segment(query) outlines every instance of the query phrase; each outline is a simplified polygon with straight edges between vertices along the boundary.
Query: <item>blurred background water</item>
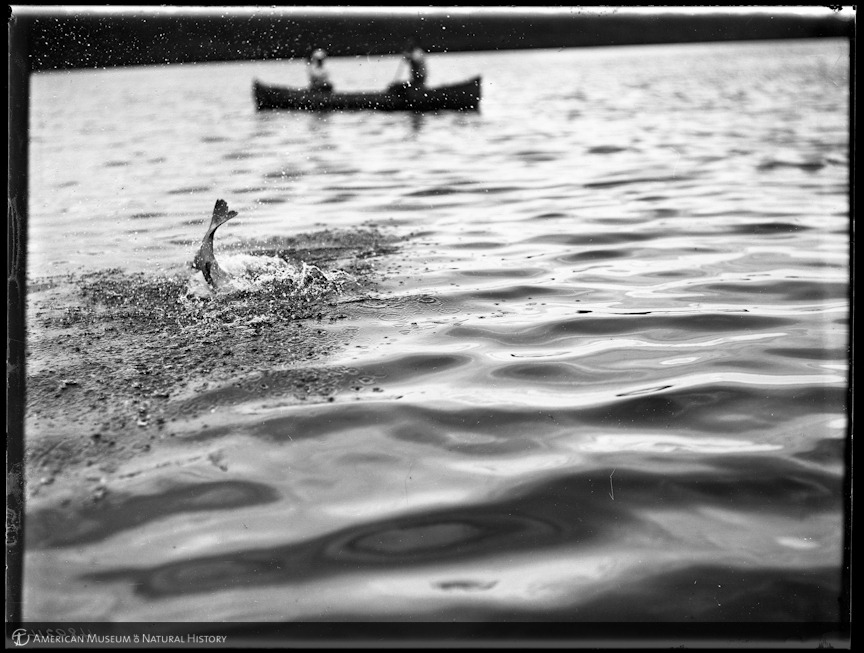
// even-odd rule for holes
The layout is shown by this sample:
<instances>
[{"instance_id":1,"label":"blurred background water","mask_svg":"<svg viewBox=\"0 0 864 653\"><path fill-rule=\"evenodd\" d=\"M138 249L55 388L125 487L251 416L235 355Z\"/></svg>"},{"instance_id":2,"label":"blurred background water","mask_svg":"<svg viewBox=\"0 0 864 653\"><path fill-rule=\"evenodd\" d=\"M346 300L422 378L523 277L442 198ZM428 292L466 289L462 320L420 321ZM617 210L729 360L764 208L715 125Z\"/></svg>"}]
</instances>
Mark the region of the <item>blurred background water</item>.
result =
<instances>
[{"instance_id":1,"label":"blurred background water","mask_svg":"<svg viewBox=\"0 0 864 653\"><path fill-rule=\"evenodd\" d=\"M848 378L849 301L849 42L817 40L430 55L431 86L483 75L480 112L429 114L255 112L252 79L303 87L306 70L294 60L35 73L31 83L29 275L34 278L115 267L157 274L178 272L190 260L217 197L241 214L219 233L220 243L378 221L408 239L377 304L368 303L344 325L355 337L325 364L351 367L367 389L355 400L302 406L259 399L220 408L221 429L202 429L188 438L220 456L221 469L204 459L130 480L122 501L92 507L75 528L27 540L24 616L33 619L157 620L485 620L832 621L838 619L843 533L842 490ZM331 59L336 89L382 89L394 79L397 57Z\"/></svg>"}]
</instances>

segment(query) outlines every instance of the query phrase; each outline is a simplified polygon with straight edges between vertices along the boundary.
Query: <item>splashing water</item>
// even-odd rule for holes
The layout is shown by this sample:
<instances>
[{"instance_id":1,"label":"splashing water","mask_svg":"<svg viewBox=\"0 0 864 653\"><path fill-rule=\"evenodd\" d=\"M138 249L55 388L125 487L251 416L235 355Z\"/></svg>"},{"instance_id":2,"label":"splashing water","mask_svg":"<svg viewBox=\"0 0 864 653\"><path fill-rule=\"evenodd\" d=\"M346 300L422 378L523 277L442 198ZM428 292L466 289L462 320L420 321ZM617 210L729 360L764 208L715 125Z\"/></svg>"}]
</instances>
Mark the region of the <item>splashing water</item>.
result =
<instances>
[{"instance_id":1,"label":"splashing water","mask_svg":"<svg viewBox=\"0 0 864 653\"><path fill-rule=\"evenodd\" d=\"M301 261L292 261L276 256L235 253L220 258L220 264L231 277L230 283L216 291L206 284L201 275L196 273L189 281L187 295L200 298L210 296L215 292L232 294L237 292L250 293L271 293L275 290L285 293L319 296L333 291L341 292L346 282L354 281L354 277L342 270L324 271L316 265Z\"/></svg>"}]
</instances>

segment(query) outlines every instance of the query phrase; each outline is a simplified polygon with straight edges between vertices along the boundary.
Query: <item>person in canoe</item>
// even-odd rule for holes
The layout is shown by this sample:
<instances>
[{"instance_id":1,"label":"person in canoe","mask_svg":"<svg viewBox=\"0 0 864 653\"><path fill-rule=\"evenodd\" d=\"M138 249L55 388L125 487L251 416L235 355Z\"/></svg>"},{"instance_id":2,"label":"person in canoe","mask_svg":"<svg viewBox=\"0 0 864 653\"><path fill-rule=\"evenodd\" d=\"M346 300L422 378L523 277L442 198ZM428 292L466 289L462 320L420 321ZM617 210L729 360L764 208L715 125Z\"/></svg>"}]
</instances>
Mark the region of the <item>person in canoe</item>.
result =
<instances>
[{"instance_id":1,"label":"person in canoe","mask_svg":"<svg viewBox=\"0 0 864 653\"><path fill-rule=\"evenodd\" d=\"M404 59L409 63L411 76L410 81L411 85L417 88L424 88L426 83L427 70L426 69L425 54L423 50L415 41L411 41L403 54Z\"/></svg>"},{"instance_id":2,"label":"person in canoe","mask_svg":"<svg viewBox=\"0 0 864 653\"><path fill-rule=\"evenodd\" d=\"M327 55L325 51L319 48L314 51L309 58L307 67L309 78L310 90L329 93L334 90L329 78L329 74L324 65Z\"/></svg>"},{"instance_id":3,"label":"person in canoe","mask_svg":"<svg viewBox=\"0 0 864 653\"><path fill-rule=\"evenodd\" d=\"M400 83L398 82L392 84L388 90L392 93L411 90L415 91L424 89L426 84L427 71L424 51L417 42L412 40L408 44L404 51L399 70L397 72L397 78L401 69L402 63L407 63L409 67L410 77L409 81Z\"/></svg>"}]
</instances>

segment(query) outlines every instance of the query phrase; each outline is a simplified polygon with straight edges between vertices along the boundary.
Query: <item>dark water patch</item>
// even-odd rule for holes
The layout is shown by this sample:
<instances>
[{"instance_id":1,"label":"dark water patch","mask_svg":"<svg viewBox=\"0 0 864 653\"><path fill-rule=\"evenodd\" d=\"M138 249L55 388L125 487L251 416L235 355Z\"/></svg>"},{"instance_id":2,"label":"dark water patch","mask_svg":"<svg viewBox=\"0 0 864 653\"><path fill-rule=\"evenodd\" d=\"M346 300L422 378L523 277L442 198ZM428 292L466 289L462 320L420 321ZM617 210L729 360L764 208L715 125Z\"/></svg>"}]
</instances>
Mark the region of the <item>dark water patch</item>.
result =
<instances>
[{"instance_id":1,"label":"dark water patch","mask_svg":"<svg viewBox=\"0 0 864 653\"><path fill-rule=\"evenodd\" d=\"M576 263L597 260L608 260L628 257L634 254L623 250L599 249L597 250L589 250L557 257L557 260L564 263Z\"/></svg>"},{"instance_id":2,"label":"dark water patch","mask_svg":"<svg viewBox=\"0 0 864 653\"><path fill-rule=\"evenodd\" d=\"M554 527L542 521L510 514L456 509L452 515L447 514L399 520L391 524L381 524L344 540L331 543L327 548L337 557L349 557L358 561L419 561L471 554L473 550L488 549L493 540L501 541L509 539L514 533L520 539L554 533Z\"/></svg>"},{"instance_id":3,"label":"dark water patch","mask_svg":"<svg viewBox=\"0 0 864 653\"><path fill-rule=\"evenodd\" d=\"M771 301L808 302L821 302L847 298L849 291L849 283L794 280L790 279L771 281L755 279L749 282L733 282L710 284L701 287L706 290L734 296L755 294L767 298L772 295Z\"/></svg>"},{"instance_id":4,"label":"dark water patch","mask_svg":"<svg viewBox=\"0 0 864 653\"><path fill-rule=\"evenodd\" d=\"M514 152L513 155L520 160L528 163L541 162L549 162L561 159L560 155L544 150L526 150Z\"/></svg>"},{"instance_id":5,"label":"dark water patch","mask_svg":"<svg viewBox=\"0 0 864 653\"><path fill-rule=\"evenodd\" d=\"M122 167L128 167L131 163L130 161L122 160L111 160L113 161L108 161L103 164L105 168Z\"/></svg>"},{"instance_id":6,"label":"dark water patch","mask_svg":"<svg viewBox=\"0 0 864 653\"><path fill-rule=\"evenodd\" d=\"M672 279L693 278L693 272L689 270L665 270L654 272L648 276L659 279Z\"/></svg>"},{"instance_id":7,"label":"dark water patch","mask_svg":"<svg viewBox=\"0 0 864 653\"><path fill-rule=\"evenodd\" d=\"M841 263L824 260L811 260L807 262L807 268L818 269L841 270L846 271L850 268L844 263ZM836 233L846 233L845 231Z\"/></svg>"},{"instance_id":8,"label":"dark water patch","mask_svg":"<svg viewBox=\"0 0 864 653\"><path fill-rule=\"evenodd\" d=\"M130 216L130 219L136 220L137 219L147 219L159 217L162 217L166 215L164 212L143 212L141 213L135 213ZM199 220L194 223L198 225L201 221Z\"/></svg>"},{"instance_id":9,"label":"dark water patch","mask_svg":"<svg viewBox=\"0 0 864 653\"><path fill-rule=\"evenodd\" d=\"M440 187L427 188L404 193L403 195L407 197L429 197L444 196L464 193L469 191L463 189L455 188L451 186L438 186Z\"/></svg>"},{"instance_id":10,"label":"dark water patch","mask_svg":"<svg viewBox=\"0 0 864 653\"><path fill-rule=\"evenodd\" d=\"M526 363L511 364L500 366L492 370L490 374L491 378L499 378L536 384L573 384L586 382L586 375L583 369L581 379L576 375L581 371L577 366L560 363L543 363L534 362Z\"/></svg>"},{"instance_id":11,"label":"dark water patch","mask_svg":"<svg viewBox=\"0 0 864 653\"><path fill-rule=\"evenodd\" d=\"M668 195L645 195L634 198L635 201L648 202L658 202L665 201L670 199Z\"/></svg>"},{"instance_id":12,"label":"dark water patch","mask_svg":"<svg viewBox=\"0 0 864 653\"><path fill-rule=\"evenodd\" d=\"M320 203L325 204L336 204L350 201L356 197L356 194L352 193L337 193L329 196L321 200Z\"/></svg>"},{"instance_id":13,"label":"dark water patch","mask_svg":"<svg viewBox=\"0 0 864 653\"><path fill-rule=\"evenodd\" d=\"M748 357L743 358L730 352L728 356L719 357L703 362L707 369L715 369L722 374L721 370L726 371L732 368L736 369L741 372L751 372L757 375L764 374L769 367L766 363L765 357L761 355L754 355L748 351Z\"/></svg>"},{"instance_id":14,"label":"dark water patch","mask_svg":"<svg viewBox=\"0 0 864 653\"><path fill-rule=\"evenodd\" d=\"M760 330L775 330L797 324L793 319L756 315L748 313L658 314L642 313L609 315L596 313L589 315L575 313L573 317L559 319L520 330L516 329L503 330L492 327L483 327L460 325L450 327L443 332L451 338L472 340L483 339L491 340L504 345L532 345L543 344L569 336L605 336L611 334L637 333L664 339L681 338L680 334L688 334L692 337L703 333L734 332L750 333Z\"/></svg>"},{"instance_id":15,"label":"dark water patch","mask_svg":"<svg viewBox=\"0 0 864 653\"><path fill-rule=\"evenodd\" d=\"M591 182L584 184L584 188L591 189L601 189L614 188L627 185L640 184L673 183L678 183L692 181L697 177L685 176L666 176L664 177L652 177L632 178L595 182Z\"/></svg>"},{"instance_id":16,"label":"dark water patch","mask_svg":"<svg viewBox=\"0 0 864 653\"><path fill-rule=\"evenodd\" d=\"M737 509L744 513L769 514L805 519L818 513L839 514L843 482L841 475L803 466L793 461L785 461L774 456L729 454L715 457L710 461L711 471L703 475L696 474L684 475L684 482L669 491L670 496L663 496L661 500L675 502L675 492L681 493L676 499L697 505L710 505ZM672 481L673 487L678 482Z\"/></svg>"},{"instance_id":17,"label":"dark water patch","mask_svg":"<svg viewBox=\"0 0 864 653\"><path fill-rule=\"evenodd\" d=\"M557 220L562 218L566 218L573 217L565 213L555 212L549 212L545 213L542 213L532 217L533 220Z\"/></svg>"},{"instance_id":18,"label":"dark water patch","mask_svg":"<svg viewBox=\"0 0 864 653\"><path fill-rule=\"evenodd\" d=\"M577 417L586 423L607 428L700 430L704 432L726 433L732 430L738 433L757 431L798 416L844 412L848 395L844 388L817 386L746 386L713 384L694 387L676 388L648 395L620 398L615 402L580 410Z\"/></svg>"},{"instance_id":19,"label":"dark water patch","mask_svg":"<svg viewBox=\"0 0 864 653\"><path fill-rule=\"evenodd\" d=\"M532 237L521 242L528 244L548 244L564 246L615 245L654 240L658 238L658 233L644 230L637 231L619 231L615 233L606 232L602 233L597 232L574 234L553 233Z\"/></svg>"},{"instance_id":20,"label":"dark water patch","mask_svg":"<svg viewBox=\"0 0 864 653\"><path fill-rule=\"evenodd\" d=\"M769 159L761 163L757 166L757 170L762 171L770 171L781 168L796 168L808 172L817 172L826 166L825 162L821 160L797 161L788 161L773 159Z\"/></svg>"},{"instance_id":21,"label":"dark water patch","mask_svg":"<svg viewBox=\"0 0 864 653\"><path fill-rule=\"evenodd\" d=\"M687 314L673 315L635 312L631 314L620 314L613 317L582 317L569 320L563 320L551 326L552 333L556 335L582 334L623 333L634 331L650 331L669 330L688 333L708 333L741 331L747 333L764 329L776 329L793 324L794 320L783 318L756 315L748 313L721 313Z\"/></svg>"},{"instance_id":22,"label":"dark water patch","mask_svg":"<svg viewBox=\"0 0 864 653\"><path fill-rule=\"evenodd\" d=\"M837 166L844 166L848 165L848 158L841 155L839 156L827 155L824 160L826 165Z\"/></svg>"},{"instance_id":23,"label":"dark water patch","mask_svg":"<svg viewBox=\"0 0 864 653\"><path fill-rule=\"evenodd\" d=\"M803 231L809 231L810 228L802 225L786 222L765 222L759 223L736 225L727 228L732 233L746 235L773 235L794 234Z\"/></svg>"},{"instance_id":24,"label":"dark water patch","mask_svg":"<svg viewBox=\"0 0 864 653\"><path fill-rule=\"evenodd\" d=\"M460 183L449 183L443 186L439 186L404 192L402 197L420 198L468 194L475 195L480 193L491 194L498 194L511 192L519 189L515 186L487 186L479 185L475 182Z\"/></svg>"},{"instance_id":25,"label":"dark water patch","mask_svg":"<svg viewBox=\"0 0 864 653\"><path fill-rule=\"evenodd\" d=\"M631 148L616 146L597 146L589 148L587 151L588 154L611 154L628 151Z\"/></svg>"},{"instance_id":26,"label":"dark water patch","mask_svg":"<svg viewBox=\"0 0 864 653\"><path fill-rule=\"evenodd\" d=\"M249 481L229 480L225 481L176 485L152 495L128 495L109 492L97 503L92 503L78 509L64 508L52 508L28 512L27 547L35 549L61 548L101 541L123 531L139 527L150 522L181 514L245 508L276 502L279 497L278 492L266 485Z\"/></svg>"},{"instance_id":27,"label":"dark water patch","mask_svg":"<svg viewBox=\"0 0 864 653\"><path fill-rule=\"evenodd\" d=\"M823 361L845 361L849 359L850 351L848 347L838 348L802 347L799 348L787 347L781 348L767 348L764 350L767 355L774 355L783 358L791 358L804 360Z\"/></svg>"},{"instance_id":28,"label":"dark water patch","mask_svg":"<svg viewBox=\"0 0 864 653\"><path fill-rule=\"evenodd\" d=\"M718 622L722 623L769 622L840 623L838 600L842 580L836 568L828 566L802 569L765 566L755 569L746 566L711 564L688 564L677 570L654 574L646 578L635 579L586 602L580 601L566 609L556 608L543 612L534 612L534 618L572 620L590 622Z\"/></svg>"},{"instance_id":29,"label":"dark water patch","mask_svg":"<svg viewBox=\"0 0 864 653\"><path fill-rule=\"evenodd\" d=\"M445 591L464 591L468 592L481 591L485 591L493 588L498 584L497 581L481 581L466 579L460 579L456 580L443 581L433 584L437 587Z\"/></svg>"},{"instance_id":30,"label":"dark water patch","mask_svg":"<svg viewBox=\"0 0 864 653\"><path fill-rule=\"evenodd\" d=\"M229 142L230 139L226 137L214 135L203 135L200 140L204 143L218 143Z\"/></svg>"},{"instance_id":31,"label":"dark water patch","mask_svg":"<svg viewBox=\"0 0 864 653\"><path fill-rule=\"evenodd\" d=\"M803 465L796 461L765 454L728 454L703 457L704 471L655 472L642 470L637 460L629 467L599 467L564 475L556 479L544 479L518 491L521 496L550 499L570 493L569 501L579 504L582 520L588 525L596 519L602 522L604 511L612 522L625 517L637 522L643 510L662 506L666 509L686 511L707 507L715 507L739 511L743 514L761 514L802 518L822 512L832 514L838 513L843 480L841 475Z\"/></svg>"},{"instance_id":32,"label":"dark water patch","mask_svg":"<svg viewBox=\"0 0 864 653\"><path fill-rule=\"evenodd\" d=\"M259 158L261 155L261 153L255 152L249 152L242 151L238 152L233 152L225 154L221 157L223 160L230 161L252 159Z\"/></svg>"},{"instance_id":33,"label":"dark water patch","mask_svg":"<svg viewBox=\"0 0 864 653\"><path fill-rule=\"evenodd\" d=\"M448 246L452 249L459 250L465 249L468 250L481 250L498 249L506 246L506 243L499 241L471 241L470 242L458 243Z\"/></svg>"},{"instance_id":34,"label":"dark water patch","mask_svg":"<svg viewBox=\"0 0 864 653\"><path fill-rule=\"evenodd\" d=\"M170 190L166 192L170 195L188 194L209 192L213 189L209 186L190 186L188 187L183 187Z\"/></svg>"},{"instance_id":35,"label":"dark water patch","mask_svg":"<svg viewBox=\"0 0 864 653\"><path fill-rule=\"evenodd\" d=\"M794 454L794 457L802 460L819 464L833 464L840 465L844 464L847 459L849 445L845 438L823 438L816 441L812 448L806 451Z\"/></svg>"},{"instance_id":36,"label":"dark water patch","mask_svg":"<svg viewBox=\"0 0 864 653\"><path fill-rule=\"evenodd\" d=\"M519 193L522 189L518 186L479 186L476 188L476 192L488 194L497 194L510 193L515 191Z\"/></svg>"},{"instance_id":37,"label":"dark water patch","mask_svg":"<svg viewBox=\"0 0 864 653\"><path fill-rule=\"evenodd\" d=\"M711 388L701 387L696 389L688 388L670 392L619 399L612 403L584 409L578 414L585 423L608 428L618 427L625 429L696 429L717 430L717 426L710 428L717 412L722 408L724 416L738 415L738 422L762 424L761 420L756 421L756 416L746 412L754 402L751 394L724 388Z\"/></svg>"},{"instance_id":38,"label":"dark water patch","mask_svg":"<svg viewBox=\"0 0 864 653\"><path fill-rule=\"evenodd\" d=\"M278 197L272 196L268 197L264 197L256 199L256 203L266 205L282 204L287 202L289 198L286 196L280 196Z\"/></svg>"},{"instance_id":39,"label":"dark water patch","mask_svg":"<svg viewBox=\"0 0 864 653\"><path fill-rule=\"evenodd\" d=\"M432 374L438 374L451 371L471 364L475 362L474 358L468 355L460 354L409 354L398 356L379 363L363 365L356 367L360 376L369 376L391 382L401 382Z\"/></svg>"}]
</instances>

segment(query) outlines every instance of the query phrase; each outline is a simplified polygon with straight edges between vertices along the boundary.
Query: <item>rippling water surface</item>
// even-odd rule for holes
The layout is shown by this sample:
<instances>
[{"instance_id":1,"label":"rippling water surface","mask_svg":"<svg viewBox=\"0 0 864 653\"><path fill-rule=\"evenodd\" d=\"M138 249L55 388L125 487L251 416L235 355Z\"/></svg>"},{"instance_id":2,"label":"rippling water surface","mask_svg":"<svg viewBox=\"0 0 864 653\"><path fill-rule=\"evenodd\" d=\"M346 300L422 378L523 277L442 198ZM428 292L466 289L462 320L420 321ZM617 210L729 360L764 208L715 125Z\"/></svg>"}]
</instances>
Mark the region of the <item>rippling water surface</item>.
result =
<instances>
[{"instance_id":1,"label":"rippling water surface","mask_svg":"<svg viewBox=\"0 0 864 653\"><path fill-rule=\"evenodd\" d=\"M236 63L35 74L32 80L29 272L32 278L115 267L149 273L179 271L190 258L215 198L224 197L241 216L220 231L220 242L377 222L406 238L375 301L366 301L339 327L353 333L349 344L318 365L349 368L360 391L329 402L283 402L273 394L220 404L218 428L204 426L187 437L213 456L131 478L120 492L69 520L47 508L29 521L49 526L28 539L25 614L33 618L120 620L634 620L836 620L843 535L842 489L848 382L849 252L848 44L842 40L430 55L432 85L483 74L483 100L479 114L256 113L251 98L252 80L302 85L304 69L295 62ZM381 88L391 81L397 60L333 60L331 74L342 88Z\"/></svg>"}]
</instances>

